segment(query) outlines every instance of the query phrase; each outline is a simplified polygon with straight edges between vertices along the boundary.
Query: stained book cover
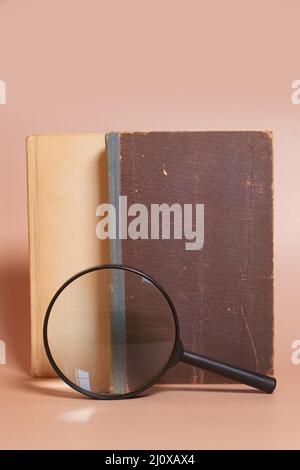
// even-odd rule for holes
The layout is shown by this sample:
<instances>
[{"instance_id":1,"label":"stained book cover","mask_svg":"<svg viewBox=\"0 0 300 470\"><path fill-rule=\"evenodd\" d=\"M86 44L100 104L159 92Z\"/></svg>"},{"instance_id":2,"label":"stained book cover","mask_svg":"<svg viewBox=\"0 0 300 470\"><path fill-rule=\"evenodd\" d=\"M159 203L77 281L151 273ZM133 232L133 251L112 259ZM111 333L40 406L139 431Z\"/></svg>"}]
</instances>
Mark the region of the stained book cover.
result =
<instances>
[{"instance_id":1,"label":"stained book cover","mask_svg":"<svg viewBox=\"0 0 300 470\"><path fill-rule=\"evenodd\" d=\"M172 299L179 316L182 341L187 349L265 374L273 374L273 176L272 136L271 132L253 131L220 132L114 132L106 135L106 146L108 159L109 191L110 202L120 211L120 196L126 196L127 208L134 204L142 204L148 208L148 239L144 236L136 239L120 237L117 225L117 239L110 241L109 258L111 262L123 263L140 269L156 279L165 289ZM198 227L193 218L187 234L194 233L195 239L185 237L183 226L181 238L172 236L175 224L171 214L170 239L164 239L160 228L155 240L151 236L151 205L178 204L181 208L201 206L198 218L204 223ZM168 383L222 383L228 380L208 372L180 364L168 372L161 382ZM133 217L128 216L128 224Z\"/></svg>"}]
</instances>

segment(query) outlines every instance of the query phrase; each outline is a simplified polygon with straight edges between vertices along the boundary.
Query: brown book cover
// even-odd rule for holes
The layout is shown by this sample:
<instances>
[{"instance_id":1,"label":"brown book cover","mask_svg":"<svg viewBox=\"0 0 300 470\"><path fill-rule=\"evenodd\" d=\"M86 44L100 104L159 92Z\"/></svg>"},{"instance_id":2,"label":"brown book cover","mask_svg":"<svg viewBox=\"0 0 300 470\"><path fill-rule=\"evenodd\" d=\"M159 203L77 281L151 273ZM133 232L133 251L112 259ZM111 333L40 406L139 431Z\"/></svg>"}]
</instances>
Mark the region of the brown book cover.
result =
<instances>
[{"instance_id":1,"label":"brown book cover","mask_svg":"<svg viewBox=\"0 0 300 470\"><path fill-rule=\"evenodd\" d=\"M132 266L142 270L153 277L166 289L173 301L179 316L182 340L186 348L246 368L265 374L273 373L273 242L272 133L259 131L211 132L134 132L108 133L106 139L108 158L110 202L119 210L119 196L127 196L128 207L136 203L143 204L150 209L150 205L157 204L202 206L203 230L194 224L188 229L196 232L194 243L186 238L179 239L172 237L175 221L171 222L171 239L163 239L161 232L156 239L147 238L121 239L117 229L117 240L111 240L110 260ZM221 383L229 380L180 363L163 378L164 383Z\"/></svg>"}]
</instances>

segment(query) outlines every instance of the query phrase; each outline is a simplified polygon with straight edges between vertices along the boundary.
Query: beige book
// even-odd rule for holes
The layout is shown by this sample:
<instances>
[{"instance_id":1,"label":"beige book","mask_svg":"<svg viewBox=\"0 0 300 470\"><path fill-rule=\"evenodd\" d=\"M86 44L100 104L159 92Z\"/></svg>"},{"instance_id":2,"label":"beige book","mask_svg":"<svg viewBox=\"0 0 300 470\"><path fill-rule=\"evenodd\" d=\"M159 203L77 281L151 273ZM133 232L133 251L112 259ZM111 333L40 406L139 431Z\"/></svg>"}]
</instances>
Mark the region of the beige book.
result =
<instances>
[{"instance_id":1,"label":"beige book","mask_svg":"<svg viewBox=\"0 0 300 470\"><path fill-rule=\"evenodd\" d=\"M56 291L67 279L75 273L93 265L108 262L108 242L97 239L96 232L97 217L96 209L99 204L108 200L107 166L104 135L100 134L80 134L76 135L41 135L28 137L27 142L28 204L29 218L30 264L31 311L32 371L33 376L50 377L55 375L49 363L44 350L42 334L44 316L49 302ZM97 345L104 342L98 336L109 328L108 316L101 319L102 325L96 325L90 320L82 329L82 318L86 296L78 293L65 299L64 312L72 312L75 321L69 322L73 329L69 337L80 339L84 342L84 334ZM87 293L92 302L100 302L98 285L90 283L89 287L93 292ZM78 346L79 364L84 369L90 358L84 357L84 350ZM54 328L63 328L65 318L63 313ZM66 352L67 345L57 341L57 348L61 348L62 354ZM101 380L109 380L108 366L103 372ZM107 356L102 363L109 365L109 360ZM59 330L51 333L59 335ZM99 351L103 358L104 351Z\"/></svg>"}]
</instances>

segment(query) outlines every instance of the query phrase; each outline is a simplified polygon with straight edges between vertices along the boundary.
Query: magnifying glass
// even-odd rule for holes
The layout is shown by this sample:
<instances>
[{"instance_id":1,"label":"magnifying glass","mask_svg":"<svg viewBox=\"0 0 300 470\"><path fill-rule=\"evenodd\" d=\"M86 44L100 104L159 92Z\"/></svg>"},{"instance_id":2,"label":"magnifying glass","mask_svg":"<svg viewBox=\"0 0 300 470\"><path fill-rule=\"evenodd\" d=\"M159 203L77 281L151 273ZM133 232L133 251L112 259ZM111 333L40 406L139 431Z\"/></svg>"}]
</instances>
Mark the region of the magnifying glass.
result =
<instances>
[{"instance_id":1,"label":"magnifying glass","mask_svg":"<svg viewBox=\"0 0 300 470\"><path fill-rule=\"evenodd\" d=\"M56 292L49 305L45 317L43 331L44 345L49 361L60 378L75 390L95 399L120 399L134 397L145 391L159 380L168 370L180 361L206 370L258 389L271 394L276 386L276 379L228 364L203 355L185 350L181 340L178 317L171 299L161 285L148 275L131 267L120 265L108 264L93 267L80 272L69 279Z\"/></svg>"}]
</instances>

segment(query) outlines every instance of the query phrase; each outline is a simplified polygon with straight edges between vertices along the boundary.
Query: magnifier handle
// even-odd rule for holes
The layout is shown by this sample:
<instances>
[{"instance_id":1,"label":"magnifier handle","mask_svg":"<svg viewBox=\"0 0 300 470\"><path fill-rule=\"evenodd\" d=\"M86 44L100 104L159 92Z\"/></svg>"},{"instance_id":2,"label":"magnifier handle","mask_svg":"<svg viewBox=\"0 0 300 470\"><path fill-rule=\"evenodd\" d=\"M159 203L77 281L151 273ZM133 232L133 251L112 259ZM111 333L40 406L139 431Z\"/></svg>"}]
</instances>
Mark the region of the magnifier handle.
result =
<instances>
[{"instance_id":1,"label":"magnifier handle","mask_svg":"<svg viewBox=\"0 0 300 470\"><path fill-rule=\"evenodd\" d=\"M232 365L224 362L214 360L214 359L188 351L184 351L181 360L183 362L206 370L220 375L226 377L268 393L272 393L276 386L276 378L270 377L241 368Z\"/></svg>"}]
</instances>

